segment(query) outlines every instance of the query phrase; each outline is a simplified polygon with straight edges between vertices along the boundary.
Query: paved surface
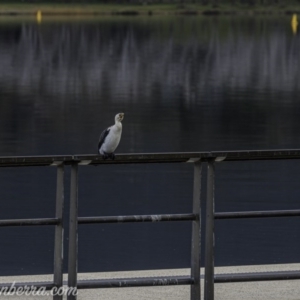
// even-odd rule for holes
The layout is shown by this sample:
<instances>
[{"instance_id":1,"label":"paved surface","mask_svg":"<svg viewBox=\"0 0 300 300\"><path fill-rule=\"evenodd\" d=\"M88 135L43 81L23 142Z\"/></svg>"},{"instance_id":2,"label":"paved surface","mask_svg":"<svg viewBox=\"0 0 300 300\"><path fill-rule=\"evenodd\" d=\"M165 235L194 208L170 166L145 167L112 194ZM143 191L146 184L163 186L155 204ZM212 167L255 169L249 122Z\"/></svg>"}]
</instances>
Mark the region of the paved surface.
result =
<instances>
[{"instance_id":1,"label":"paved surface","mask_svg":"<svg viewBox=\"0 0 300 300\"><path fill-rule=\"evenodd\" d=\"M235 283L215 284L215 300L254 300L300 300L300 280L292 280L288 281L271 281L261 282ZM165 300L169 299L176 300L182 300L189 299L190 295L190 286L161 286L159 287L151 287L107 289L79 290L77 300L135 300ZM189 269L173 269L171 270L131 271L127 272L89 273L79 274L78 279L88 279L138 277L189 275ZM261 272L282 271L300 270L300 264L289 264L287 265L266 265L252 266L222 267L216 268L216 274L227 273ZM14 282L51 281L52 275L41 275L39 276L20 276L0 277L0 283ZM21 300L36 300L38 299L49 300L53 298L50 296L32 296L1 295L0 299ZM202 280L202 299L203 297L203 278ZM203 269L200 273L203 274Z\"/></svg>"}]
</instances>

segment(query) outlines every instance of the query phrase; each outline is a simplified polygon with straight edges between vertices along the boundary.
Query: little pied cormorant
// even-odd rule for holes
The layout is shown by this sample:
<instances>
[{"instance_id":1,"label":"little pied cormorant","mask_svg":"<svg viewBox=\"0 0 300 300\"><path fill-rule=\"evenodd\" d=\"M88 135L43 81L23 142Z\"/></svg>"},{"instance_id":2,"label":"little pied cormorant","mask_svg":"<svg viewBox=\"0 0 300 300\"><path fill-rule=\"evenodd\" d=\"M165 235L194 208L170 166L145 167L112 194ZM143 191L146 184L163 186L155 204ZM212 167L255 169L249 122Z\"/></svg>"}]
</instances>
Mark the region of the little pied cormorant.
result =
<instances>
[{"instance_id":1,"label":"little pied cormorant","mask_svg":"<svg viewBox=\"0 0 300 300\"><path fill-rule=\"evenodd\" d=\"M122 130L122 125L121 121L122 121L124 117L124 113L118 113L115 117L115 124L109 127L102 132L99 139L98 147L98 151L102 156L105 159L110 158L114 160L115 156L114 152L119 144L121 138Z\"/></svg>"}]
</instances>

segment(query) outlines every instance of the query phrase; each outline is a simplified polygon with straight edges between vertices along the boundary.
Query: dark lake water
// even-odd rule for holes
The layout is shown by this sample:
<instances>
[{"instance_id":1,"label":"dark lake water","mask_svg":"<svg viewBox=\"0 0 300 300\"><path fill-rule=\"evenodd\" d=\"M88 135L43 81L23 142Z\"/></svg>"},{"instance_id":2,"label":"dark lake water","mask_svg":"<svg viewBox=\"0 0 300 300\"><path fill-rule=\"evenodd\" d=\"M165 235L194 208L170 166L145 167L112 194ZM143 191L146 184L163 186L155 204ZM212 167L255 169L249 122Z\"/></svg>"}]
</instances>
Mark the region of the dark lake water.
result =
<instances>
[{"instance_id":1,"label":"dark lake water","mask_svg":"<svg viewBox=\"0 0 300 300\"><path fill-rule=\"evenodd\" d=\"M262 149L300 148L300 50L300 36L292 33L289 17L275 18L239 17L129 17L53 20L44 19L40 25L33 20L0 17L0 155L96 154L99 134L106 127L113 124L115 113L125 112L122 139L117 153ZM192 208L192 165L188 164L166 165L81 167L79 175L79 216L170 213L189 213ZM104 225L86 225L79 229L79 272L189 267L191 224L187 223ZM219 163L216 169L216 211L300 209L300 161L273 162ZM276 219L230 220L216 221L216 266L300 262L300 218L281 218ZM55 209L55 168L1 168L0 173L0 218L53 217ZM53 268L53 228L16 227L12 228L1 227L0 232L0 275L51 273ZM66 221L68 218L68 204L66 204Z\"/></svg>"}]
</instances>

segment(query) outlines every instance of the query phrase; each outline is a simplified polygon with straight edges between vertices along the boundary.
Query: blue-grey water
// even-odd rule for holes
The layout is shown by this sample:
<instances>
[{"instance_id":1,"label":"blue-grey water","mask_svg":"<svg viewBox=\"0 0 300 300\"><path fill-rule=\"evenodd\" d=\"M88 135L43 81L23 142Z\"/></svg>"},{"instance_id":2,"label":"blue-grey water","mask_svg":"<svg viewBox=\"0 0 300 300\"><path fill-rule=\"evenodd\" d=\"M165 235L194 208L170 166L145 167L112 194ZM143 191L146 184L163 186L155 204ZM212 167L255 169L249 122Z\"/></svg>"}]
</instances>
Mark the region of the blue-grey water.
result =
<instances>
[{"instance_id":1,"label":"blue-grey water","mask_svg":"<svg viewBox=\"0 0 300 300\"><path fill-rule=\"evenodd\" d=\"M162 152L261 149L300 148L300 67L300 36L292 33L289 17L275 18L241 17L108 17L84 19L44 20L41 24L36 24L34 19L0 18L0 156L72 154L96 154L99 134L107 126L112 125L115 113L123 111L125 115L122 140L117 152ZM80 167L79 175L79 216L172 213L192 212L192 164L169 165L119 166ZM79 228L79 272L189 267L191 223L85 225ZM300 207L300 162L296 161L221 163L216 166L216 211L295 209ZM300 218L228 220L216 221L216 265L264 264L300 262ZM53 217L55 210L55 168L0 168L0 218ZM1 227L0 232L0 275L51 273L53 268L53 249L54 231L52 227ZM67 229L69 191L67 187L65 216ZM69 173L67 168L67 186Z\"/></svg>"}]
</instances>

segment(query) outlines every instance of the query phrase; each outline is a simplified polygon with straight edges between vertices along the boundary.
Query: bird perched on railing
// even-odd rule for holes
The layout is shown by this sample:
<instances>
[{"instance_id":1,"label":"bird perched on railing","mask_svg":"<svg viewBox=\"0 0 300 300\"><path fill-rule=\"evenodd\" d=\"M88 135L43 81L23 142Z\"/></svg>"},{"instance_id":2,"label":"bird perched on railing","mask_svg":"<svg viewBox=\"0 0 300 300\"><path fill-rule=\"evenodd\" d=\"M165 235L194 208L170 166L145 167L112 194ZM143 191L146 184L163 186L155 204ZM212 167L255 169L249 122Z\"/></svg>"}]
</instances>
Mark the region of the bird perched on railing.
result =
<instances>
[{"instance_id":1,"label":"bird perched on railing","mask_svg":"<svg viewBox=\"0 0 300 300\"><path fill-rule=\"evenodd\" d=\"M114 160L115 156L114 152L119 144L121 138L122 130L122 125L121 121L122 121L124 117L124 113L118 113L115 117L115 124L109 127L102 132L99 139L98 147L98 151L102 156L105 159L110 158Z\"/></svg>"}]
</instances>

